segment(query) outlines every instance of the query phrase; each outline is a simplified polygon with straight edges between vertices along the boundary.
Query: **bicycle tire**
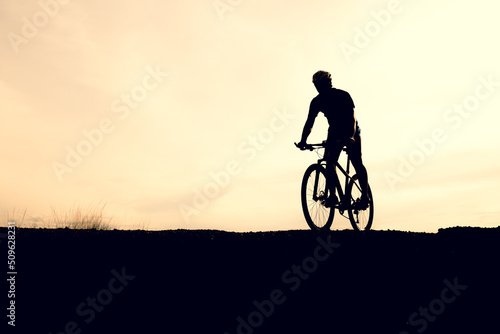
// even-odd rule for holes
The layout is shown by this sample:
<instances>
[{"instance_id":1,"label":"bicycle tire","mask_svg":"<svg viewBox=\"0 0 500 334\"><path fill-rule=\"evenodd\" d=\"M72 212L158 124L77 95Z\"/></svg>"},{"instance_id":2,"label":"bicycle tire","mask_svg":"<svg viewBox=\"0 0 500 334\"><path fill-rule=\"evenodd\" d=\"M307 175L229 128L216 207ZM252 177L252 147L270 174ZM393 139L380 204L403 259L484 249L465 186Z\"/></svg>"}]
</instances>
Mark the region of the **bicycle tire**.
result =
<instances>
[{"instance_id":1,"label":"bicycle tire","mask_svg":"<svg viewBox=\"0 0 500 334\"><path fill-rule=\"evenodd\" d=\"M373 198L370 186L368 184L368 191L369 201L367 209L361 210L356 208L356 204L359 202L361 195L361 189L359 184L357 175L354 175L350 181L346 190L346 194L347 198L350 198L350 204L348 209L348 213L349 219L354 230L359 231L366 231L370 230L372 225L374 213L374 209Z\"/></svg>"},{"instance_id":2,"label":"bicycle tire","mask_svg":"<svg viewBox=\"0 0 500 334\"><path fill-rule=\"evenodd\" d=\"M319 164L313 164L306 169L303 177L301 189L301 199L304 216L309 227L314 231L319 232L328 231L332 224L335 211L335 207L327 207L324 205L328 194L323 193L326 186L326 170ZM317 173L319 173L318 178L317 197L318 195L319 199L314 200L314 185Z\"/></svg>"}]
</instances>

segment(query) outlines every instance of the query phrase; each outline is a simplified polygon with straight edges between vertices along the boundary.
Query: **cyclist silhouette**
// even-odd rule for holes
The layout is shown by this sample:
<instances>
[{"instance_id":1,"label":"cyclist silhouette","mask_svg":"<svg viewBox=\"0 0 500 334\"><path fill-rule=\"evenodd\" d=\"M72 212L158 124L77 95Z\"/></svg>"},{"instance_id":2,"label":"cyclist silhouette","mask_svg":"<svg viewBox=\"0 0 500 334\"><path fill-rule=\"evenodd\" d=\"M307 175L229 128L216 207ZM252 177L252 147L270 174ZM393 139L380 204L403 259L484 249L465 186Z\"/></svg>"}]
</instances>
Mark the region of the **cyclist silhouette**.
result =
<instances>
[{"instance_id":1,"label":"cyclist silhouette","mask_svg":"<svg viewBox=\"0 0 500 334\"><path fill-rule=\"evenodd\" d=\"M314 124L315 119L319 112L323 112L329 123L328 135L326 141L325 156L327 160L327 180L335 180L336 184L339 182L336 172L336 163L342 150L343 146L346 146L350 158L359 178L359 182L362 190L361 204L362 208L368 205L368 197L367 193L368 183L368 178L366 169L362 161L360 129L354 113L354 103L350 95L345 91L339 89L333 88L332 84L331 73L324 71L318 71L313 76L313 82L319 94L312 99L307 119L304 126L301 139L297 146L302 149L305 149L306 142ZM336 203L337 199L334 191L327 202L330 206ZM333 189L330 184L327 184L327 189Z\"/></svg>"}]
</instances>

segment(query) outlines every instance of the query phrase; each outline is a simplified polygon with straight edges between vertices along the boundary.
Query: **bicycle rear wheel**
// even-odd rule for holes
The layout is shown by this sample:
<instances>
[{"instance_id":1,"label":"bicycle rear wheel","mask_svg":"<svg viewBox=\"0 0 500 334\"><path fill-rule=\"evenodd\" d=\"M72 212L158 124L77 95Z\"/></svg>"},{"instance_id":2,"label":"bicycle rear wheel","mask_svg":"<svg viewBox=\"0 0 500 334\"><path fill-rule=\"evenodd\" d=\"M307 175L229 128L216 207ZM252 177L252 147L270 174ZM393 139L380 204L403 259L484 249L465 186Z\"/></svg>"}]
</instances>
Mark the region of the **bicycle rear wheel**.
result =
<instances>
[{"instance_id":1,"label":"bicycle rear wheel","mask_svg":"<svg viewBox=\"0 0 500 334\"><path fill-rule=\"evenodd\" d=\"M325 202L329 195L326 189L326 173L324 168L319 164L314 164L309 166L304 175L302 182L301 193L302 207L305 219L310 228L314 231L328 231L332 224L335 211L335 207L326 207Z\"/></svg>"},{"instance_id":2,"label":"bicycle rear wheel","mask_svg":"<svg viewBox=\"0 0 500 334\"><path fill-rule=\"evenodd\" d=\"M365 231L370 230L373 221L374 209L372 193L369 184L368 187L368 194L369 200L367 208L360 208L359 205L362 193L361 189L357 175L354 175L347 186L346 193L347 198L350 198L350 204L348 210L349 219L355 231Z\"/></svg>"}]
</instances>

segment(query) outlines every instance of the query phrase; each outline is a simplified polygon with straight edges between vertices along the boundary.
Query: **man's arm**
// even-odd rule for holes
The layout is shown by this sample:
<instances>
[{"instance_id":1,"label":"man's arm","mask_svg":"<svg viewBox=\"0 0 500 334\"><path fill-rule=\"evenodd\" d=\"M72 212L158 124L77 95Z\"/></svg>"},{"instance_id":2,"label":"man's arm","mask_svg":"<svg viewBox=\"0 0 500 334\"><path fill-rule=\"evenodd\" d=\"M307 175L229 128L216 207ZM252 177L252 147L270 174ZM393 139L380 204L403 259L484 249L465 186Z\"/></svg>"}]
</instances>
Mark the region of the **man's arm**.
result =
<instances>
[{"instance_id":1,"label":"man's arm","mask_svg":"<svg viewBox=\"0 0 500 334\"><path fill-rule=\"evenodd\" d=\"M311 132L313 126L315 121L315 119L319 111L315 109L314 103L314 99L311 103L307 119L302 132L301 139L299 145L305 145L308 137Z\"/></svg>"},{"instance_id":2,"label":"man's arm","mask_svg":"<svg viewBox=\"0 0 500 334\"><path fill-rule=\"evenodd\" d=\"M309 117L307 119L302 132L301 140L300 142L305 144L314 124L315 118Z\"/></svg>"}]
</instances>

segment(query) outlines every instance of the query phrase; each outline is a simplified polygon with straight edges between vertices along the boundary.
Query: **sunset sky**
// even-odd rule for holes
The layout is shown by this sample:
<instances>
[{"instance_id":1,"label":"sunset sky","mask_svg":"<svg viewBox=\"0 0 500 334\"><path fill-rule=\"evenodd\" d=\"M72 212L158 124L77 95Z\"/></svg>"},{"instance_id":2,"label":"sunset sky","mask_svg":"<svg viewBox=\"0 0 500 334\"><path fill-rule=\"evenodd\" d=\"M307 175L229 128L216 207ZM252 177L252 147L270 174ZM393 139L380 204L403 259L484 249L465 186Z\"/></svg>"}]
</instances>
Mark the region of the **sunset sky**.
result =
<instances>
[{"instance_id":1,"label":"sunset sky","mask_svg":"<svg viewBox=\"0 0 500 334\"><path fill-rule=\"evenodd\" d=\"M316 153L298 151L292 143L299 140L311 99L317 94L310 78L319 69L332 72L334 86L350 92L362 131L363 155L375 201L374 228L433 232L448 226L476 226L491 227L500 225L500 45L498 41L500 4L495 0L379 1L283 1L232 0L174 1L21 0L0 3L1 40L0 95L3 106L0 116L0 213L5 217L14 210L27 211L27 221L49 220L52 207L58 211L106 203L106 215L120 228L136 228L140 222L147 222L150 229L220 229L231 231L307 229L300 206L300 184L304 170L317 159ZM309 141L318 142L326 138L326 119L319 115ZM348 220L337 214L332 229L350 228Z\"/></svg>"}]
</instances>

